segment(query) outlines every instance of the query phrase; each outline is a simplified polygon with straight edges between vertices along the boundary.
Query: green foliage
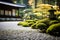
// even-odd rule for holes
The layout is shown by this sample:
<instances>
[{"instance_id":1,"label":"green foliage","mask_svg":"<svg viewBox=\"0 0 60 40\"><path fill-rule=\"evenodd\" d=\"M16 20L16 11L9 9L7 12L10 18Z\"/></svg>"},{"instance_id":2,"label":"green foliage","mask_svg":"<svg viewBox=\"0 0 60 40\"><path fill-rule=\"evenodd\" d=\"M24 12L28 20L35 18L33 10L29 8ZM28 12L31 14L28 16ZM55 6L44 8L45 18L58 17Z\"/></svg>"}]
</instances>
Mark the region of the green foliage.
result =
<instances>
[{"instance_id":1,"label":"green foliage","mask_svg":"<svg viewBox=\"0 0 60 40\"><path fill-rule=\"evenodd\" d=\"M41 29L44 29L41 26L44 26L45 27L45 30L47 28L48 25L47 25L50 20L47 18L41 20L37 20L36 23L34 23L31 25L31 28L33 28L33 29L40 29L39 27L40 25ZM45 26L46 26L46 27Z\"/></svg>"},{"instance_id":2,"label":"green foliage","mask_svg":"<svg viewBox=\"0 0 60 40\"><path fill-rule=\"evenodd\" d=\"M60 23L60 16L57 17L57 18Z\"/></svg>"},{"instance_id":3,"label":"green foliage","mask_svg":"<svg viewBox=\"0 0 60 40\"><path fill-rule=\"evenodd\" d=\"M18 25L21 25L25 27L28 26L30 26L35 23L36 20L25 20L27 21L19 22Z\"/></svg>"},{"instance_id":4,"label":"green foliage","mask_svg":"<svg viewBox=\"0 0 60 40\"><path fill-rule=\"evenodd\" d=\"M49 19L47 18L40 20L31 21L33 20L28 20L25 22L32 22L30 23L29 23L31 27L31 28L35 29L39 28L39 24L41 27L42 25L46 26L47 23L48 25ZM33 24L33 22L34 22L34 23ZM36 22L36 23L35 24L35 22ZM45 23L45 24L44 25L44 23ZM37 28L37 26L38 26L38 27Z\"/></svg>"},{"instance_id":5,"label":"green foliage","mask_svg":"<svg viewBox=\"0 0 60 40\"><path fill-rule=\"evenodd\" d=\"M59 23L57 20L53 20L49 22L49 26L50 25L54 24Z\"/></svg>"},{"instance_id":6,"label":"green foliage","mask_svg":"<svg viewBox=\"0 0 60 40\"><path fill-rule=\"evenodd\" d=\"M38 23L36 26L36 28L40 29L40 30L48 28L47 27L47 25L43 23Z\"/></svg>"},{"instance_id":7,"label":"green foliage","mask_svg":"<svg viewBox=\"0 0 60 40\"><path fill-rule=\"evenodd\" d=\"M52 34L58 36L56 35L60 35L60 23L56 23L58 24L54 24L49 27L46 31L46 33Z\"/></svg>"},{"instance_id":8,"label":"green foliage","mask_svg":"<svg viewBox=\"0 0 60 40\"><path fill-rule=\"evenodd\" d=\"M29 26L28 22L25 22L21 25L24 27L29 27Z\"/></svg>"},{"instance_id":9,"label":"green foliage","mask_svg":"<svg viewBox=\"0 0 60 40\"><path fill-rule=\"evenodd\" d=\"M34 24L34 22L27 23L30 25L28 26L30 26Z\"/></svg>"},{"instance_id":10,"label":"green foliage","mask_svg":"<svg viewBox=\"0 0 60 40\"><path fill-rule=\"evenodd\" d=\"M36 22L36 20L26 20L27 23L28 21L29 26L30 26Z\"/></svg>"},{"instance_id":11,"label":"green foliage","mask_svg":"<svg viewBox=\"0 0 60 40\"><path fill-rule=\"evenodd\" d=\"M36 22L33 20L26 20L26 22L30 23L31 22Z\"/></svg>"},{"instance_id":12,"label":"green foliage","mask_svg":"<svg viewBox=\"0 0 60 40\"><path fill-rule=\"evenodd\" d=\"M36 29L36 25L38 24L35 23L31 25L32 30L33 29Z\"/></svg>"},{"instance_id":13,"label":"green foliage","mask_svg":"<svg viewBox=\"0 0 60 40\"><path fill-rule=\"evenodd\" d=\"M24 27L29 27L29 24L25 23L21 25Z\"/></svg>"},{"instance_id":14,"label":"green foliage","mask_svg":"<svg viewBox=\"0 0 60 40\"><path fill-rule=\"evenodd\" d=\"M18 25L21 25L25 22L19 22Z\"/></svg>"},{"instance_id":15,"label":"green foliage","mask_svg":"<svg viewBox=\"0 0 60 40\"><path fill-rule=\"evenodd\" d=\"M40 23L44 23L48 25L49 21L50 22L49 18L44 18L46 19L39 20L36 22L37 24Z\"/></svg>"},{"instance_id":16,"label":"green foliage","mask_svg":"<svg viewBox=\"0 0 60 40\"><path fill-rule=\"evenodd\" d=\"M19 22L18 25L22 25L24 27L29 27L29 26L28 22Z\"/></svg>"}]
</instances>

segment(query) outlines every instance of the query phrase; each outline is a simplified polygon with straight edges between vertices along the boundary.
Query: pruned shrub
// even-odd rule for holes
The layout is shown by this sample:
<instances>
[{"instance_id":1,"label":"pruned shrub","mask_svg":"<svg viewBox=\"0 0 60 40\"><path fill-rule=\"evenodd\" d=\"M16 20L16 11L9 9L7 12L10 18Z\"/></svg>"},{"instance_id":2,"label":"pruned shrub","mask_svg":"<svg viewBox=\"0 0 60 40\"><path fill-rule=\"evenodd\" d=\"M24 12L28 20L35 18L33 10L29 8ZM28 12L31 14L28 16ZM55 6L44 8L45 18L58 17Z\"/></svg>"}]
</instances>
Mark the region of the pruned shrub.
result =
<instances>
[{"instance_id":1,"label":"pruned shrub","mask_svg":"<svg viewBox=\"0 0 60 40\"><path fill-rule=\"evenodd\" d=\"M53 20L49 22L49 25L55 24L60 22L56 20Z\"/></svg>"},{"instance_id":2,"label":"pruned shrub","mask_svg":"<svg viewBox=\"0 0 60 40\"><path fill-rule=\"evenodd\" d=\"M48 33L52 35L59 36L60 36L60 23L56 23L58 24L54 24L49 27L46 31L46 33Z\"/></svg>"}]
</instances>

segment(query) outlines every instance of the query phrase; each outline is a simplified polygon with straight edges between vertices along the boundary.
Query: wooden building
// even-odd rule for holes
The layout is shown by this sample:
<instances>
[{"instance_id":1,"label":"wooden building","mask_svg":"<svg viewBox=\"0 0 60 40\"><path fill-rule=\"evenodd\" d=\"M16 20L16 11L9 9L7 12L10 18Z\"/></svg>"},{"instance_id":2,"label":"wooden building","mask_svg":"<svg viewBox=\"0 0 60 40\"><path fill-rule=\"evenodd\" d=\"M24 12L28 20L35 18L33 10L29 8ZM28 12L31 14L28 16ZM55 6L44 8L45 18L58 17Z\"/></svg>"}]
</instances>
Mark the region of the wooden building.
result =
<instances>
[{"instance_id":1,"label":"wooden building","mask_svg":"<svg viewBox=\"0 0 60 40\"><path fill-rule=\"evenodd\" d=\"M0 0L0 20L12 20L10 19L15 20L13 19L14 17L17 21L17 18L20 18L19 14L20 15L19 13L19 9L25 8L27 6L23 5L15 4L11 1L4 0Z\"/></svg>"}]
</instances>

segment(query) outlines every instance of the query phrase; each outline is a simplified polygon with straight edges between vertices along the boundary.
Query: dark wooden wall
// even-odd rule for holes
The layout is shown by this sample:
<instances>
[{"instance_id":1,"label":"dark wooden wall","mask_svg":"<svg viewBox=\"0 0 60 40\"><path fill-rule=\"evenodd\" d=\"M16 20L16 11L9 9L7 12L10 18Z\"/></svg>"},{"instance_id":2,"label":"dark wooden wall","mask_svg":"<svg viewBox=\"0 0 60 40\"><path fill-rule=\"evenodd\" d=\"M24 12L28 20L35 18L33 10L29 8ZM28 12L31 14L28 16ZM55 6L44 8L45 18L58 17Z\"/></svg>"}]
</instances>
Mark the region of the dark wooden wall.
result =
<instances>
[{"instance_id":1,"label":"dark wooden wall","mask_svg":"<svg viewBox=\"0 0 60 40\"><path fill-rule=\"evenodd\" d=\"M12 3L14 2L11 0L0 0L0 1Z\"/></svg>"}]
</instances>

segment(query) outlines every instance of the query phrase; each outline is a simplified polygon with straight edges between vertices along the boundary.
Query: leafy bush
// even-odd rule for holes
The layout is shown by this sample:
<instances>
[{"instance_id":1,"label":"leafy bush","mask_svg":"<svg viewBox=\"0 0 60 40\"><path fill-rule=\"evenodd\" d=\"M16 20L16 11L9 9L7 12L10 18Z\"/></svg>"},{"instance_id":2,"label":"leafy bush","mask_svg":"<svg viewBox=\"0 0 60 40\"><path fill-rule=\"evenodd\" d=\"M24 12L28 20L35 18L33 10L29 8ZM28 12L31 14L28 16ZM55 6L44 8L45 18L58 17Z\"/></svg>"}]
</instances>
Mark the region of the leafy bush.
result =
<instances>
[{"instance_id":1,"label":"leafy bush","mask_svg":"<svg viewBox=\"0 0 60 40\"><path fill-rule=\"evenodd\" d=\"M40 29L40 30L48 28L47 27L47 25L43 23L40 23L36 25L36 28Z\"/></svg>"},{"instance_id":2,"label":"leafy bush","mask_svg":"<svg viewBox=\"0 0 60 40\"><path fill-rule=\"evenodd\" d=\"M49 25L55 24L59 22L57 20L53 20L49 22Z\"/></svg>"},{"instance_id":3,"label":"leafy bush","mask_svg":"<svg viewBox=\"0 0 60 40\"><path fill-rule=\"evenodd\" d=\"M46 33L52 34L56 36L60 35L60 23L56 23L58 24L54 24L49 27L46 31Z\"/></svg>"}]
</instances>

